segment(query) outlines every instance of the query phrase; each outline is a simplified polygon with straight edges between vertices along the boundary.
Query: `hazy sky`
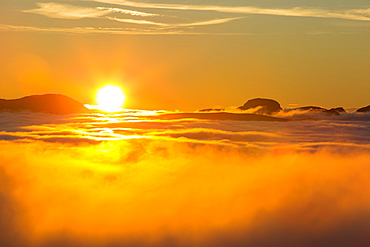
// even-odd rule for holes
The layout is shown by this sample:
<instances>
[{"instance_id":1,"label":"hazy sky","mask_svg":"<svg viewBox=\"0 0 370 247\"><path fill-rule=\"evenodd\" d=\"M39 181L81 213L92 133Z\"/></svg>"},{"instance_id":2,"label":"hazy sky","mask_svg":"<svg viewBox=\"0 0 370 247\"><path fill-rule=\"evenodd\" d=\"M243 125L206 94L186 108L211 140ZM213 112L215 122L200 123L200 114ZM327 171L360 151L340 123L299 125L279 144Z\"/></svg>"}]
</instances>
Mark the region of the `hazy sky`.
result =
<instances>
[{"instance_id":1,"label":"hazy sky","mask_svg":"<svg viewBox=\"0 0 370 247\"><path fill-rule=\"evenodd\" d=\"M219 106L224 107L241 105L250 98L263 97L277 99L285 108L291 104L308 105L358 107L370 104L368 93L370 89L369 59L370 53L370 4L367 0L305 1L286 1L210 0L206 1L154 0L131 1L117 0L56 0L52 2L28 0L0 0L0 98L16 98L31 94L62 93L85 103L92 103L96 89L106 82L114 82L122 85L127 95L127 107L133 108L194 110L209 107Z\"/></svg>"}]
</instances>

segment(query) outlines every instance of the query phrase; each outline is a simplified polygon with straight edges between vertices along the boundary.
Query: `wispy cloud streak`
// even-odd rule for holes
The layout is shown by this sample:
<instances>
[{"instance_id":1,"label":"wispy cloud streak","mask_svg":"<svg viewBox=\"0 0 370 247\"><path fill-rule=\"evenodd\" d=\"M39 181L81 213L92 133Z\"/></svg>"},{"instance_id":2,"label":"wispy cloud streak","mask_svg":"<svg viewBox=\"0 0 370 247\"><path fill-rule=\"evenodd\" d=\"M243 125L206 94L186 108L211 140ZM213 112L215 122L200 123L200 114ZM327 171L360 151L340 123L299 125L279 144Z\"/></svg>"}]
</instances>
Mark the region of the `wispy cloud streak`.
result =
<instances>
[{"instance_id":1,"label":"wispy cloud streak","mask_svg":"<svg viewBox=\"0 0 370 247\"><path fill-rule=\"evenodd\" d=\"M158 4L150 3L136 2L121 0L93 0L93 1L102 3L111 4L141 8L158 9L186 10L207 11L213 11L227 13L250 14L256 14L269 15L282 16L305 17L333 18L355 20L370 21L370 9L354 9L337 11L314 8L305 8L297 7L289 9L278 9L262 8L246 6L226 6L204 5L193 5L171 4Z\"/></svg>"},{"instance_id":2,"label":"wispy cloud streak","mask_svg":"<svg viewBox=\"0 0 370 247\"><path fill-rule=\"evenodd\" d=\"M170 25L162 23L155 22L144 20L127 19L123 19L114 17L106 17L107 19L116 21L124 23L136 24L147 25L152 25L156 26L169 27Z\"/></svg>"},{"instance_id":3,"label":"wispy cloud streak","mask_svg":"<svg viewBox=\"0 0 370 247\"><path fill-rule=\"evenodd\" d=\"M236 18L229 18L217 19L205 21L195 22L191 23L177 24L176 26L180 27L184 27L197 26L212 25L221 24L236 20L241 19L243 19L238 17Z\"/></svg>"},{"instance_id":4,"label":"wispy cloud streak","mask_svg":"<svg viewBox=\"0 0 370 247\"><path fill-rule=\"evenodd\" d=\"M50 2L51 3L36 3L40 7L36 9L26 10L22 11L26 13L31 13L43 15L51 18L68 19L96 18L106 15L110 13L118 13L135 16L147 17L158 16L157 14L148 13L137 11L130 10L119 8L99 7L93 8L76 6L67 4L63 4Z\"/></svg>"},{"instance_id":5,"label":"wispy cloud streak","mask_svg":"<svg viewBox=\"0 0 370 247\"><path fill-rule=\"evenodd\" d=\"M149 17L156 16L160 16L157 14L148 13L137 11L129 10L118 8L99 7L98 7L97 9L99 10L112 12L115 13L119 13L126 14L134 16Z\"/></svg>"},{"instance_id":6,"label":"wispy cloud streak","mask_svg":"<svg viewBox=\"0 0 370 247\"><path fill-rule=\"evenodd\" d=\"M80 27L62 28L46 27L26 26L10 25L0 24L0 31L16 31L25 32L23 31L30 32L48 32L59 33L82 34L125 34L129 35L142 34L154 35L161 34L184 34L180 31L172 30L167 30L165 31L161 29L145 29L123 28L115 28L93 27Z\"/></svg>"},{"instance_id":7,"label":"wispy cloud streak","mask_svg":"<svg viewBox=\"0 0 370 247\"><path fill-rule=\"evenodd\" d=\"M36 3L40 8L37 9L25 10L22 12L44 15L51 18L70 19L93 18L98 18L111 12L108 10L101 10L94 8L80 7L71 5L55 3Z\"/></svg>"},{"instance_id":8,"label":"wispy cloud streak","mask_svg":"<svg viewBox=\"0 0 370 247\"><path fill-rule=\"evenodd\" d=\"M147 25L151 25L165 27L171 28L184 27L200 26L209 25L213 25L226 23L235 20L240 19L242 18L228 18L209 20L205 21L188 23L176 24L170 24L155 22L145 20L125 19L118 18L114 17L106 17L107 19L125 23L138 24Z\"/></svg>"}]
</instances>

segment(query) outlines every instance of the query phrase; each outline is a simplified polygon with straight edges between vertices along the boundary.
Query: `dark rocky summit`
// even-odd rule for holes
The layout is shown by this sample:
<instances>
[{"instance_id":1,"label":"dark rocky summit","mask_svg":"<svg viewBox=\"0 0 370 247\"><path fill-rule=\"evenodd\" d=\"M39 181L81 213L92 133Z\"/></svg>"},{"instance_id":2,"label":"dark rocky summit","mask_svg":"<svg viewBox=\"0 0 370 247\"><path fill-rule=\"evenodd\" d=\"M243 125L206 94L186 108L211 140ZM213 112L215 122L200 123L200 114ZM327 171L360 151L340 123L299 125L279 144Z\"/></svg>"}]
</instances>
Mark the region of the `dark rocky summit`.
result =
<instances>
[{"instance_id":1,"label":"dark rocky summit","mask_svg":"<svg viewBox=\"0 0 370 247\"><path fill-rule=\"evenodd\" d=\"M369 105L365 107L363 107L361 108L356 111L357 112L363 113L366 112L370 112L370 105Z\"/></svg>"},{"instance_id":2,"label":"dark rocky summit","mask_svg":"<svg viewBox=\"0 0 370 247\"><path fill-rule=\"evenodd\" d=\"M321 107L313 106L307 106L303 107L299 107L298 110L309 111L316 112L320 112L324 113L328 115L336 115L336 116L340 115L340 113L334 109L333 108L331 109L326 109Z\"/></svg>"},{"instance_id":3,"label":"dark rocky summit","mask_svg":"<svg viewBox=\"0 0 370 247\"><path fill-rule=\"evenodd\" d=\"M339 113L346 113L346 110L342 107L338 107L336 108L331 108L330 111L334 110L335 111Z\"/></svg>"},{"instance_id":4,"label":"dark rocky summit","mask_svg":"<svg viewBox=\"0 0 370 247\"><path fill-rule=\"evenodd\" d=\"M54 114L69 114L86 112L87 108L81 103L69 97L63 95L57 94L47 94L43 95L36 95L28 96L18 99L7 100L5 99L0 99L0 111L27 111L43 113Z\"/></svg>"},{"instance_id":5,"label":"dark rocky summit","mask_svg":"<svg viewBox=\"0 0 370 247\"><path fill-rule=\"evenodd\" d=\"M277 101L270 99L256 98L254 99L248 100L244 105L239 107L239 109L244 110L252 109L255 108L259 107L259 109L254 113L262 114L266 114L271 115L278 112L282 109L280 105Z\"/></svg>"},{"instance_id":6,"label":"dark rocky summit","mask_svg":"<svg viewBox=\"0 0 370 247\"><path fill-rule=\"evenodd\" d=\"M215 108L217 109L210 108L205 109L199 110L199 112L213 112L211 111L218 112L223 111L226 109L221 109Z\"/></svg>"}]
</instances>

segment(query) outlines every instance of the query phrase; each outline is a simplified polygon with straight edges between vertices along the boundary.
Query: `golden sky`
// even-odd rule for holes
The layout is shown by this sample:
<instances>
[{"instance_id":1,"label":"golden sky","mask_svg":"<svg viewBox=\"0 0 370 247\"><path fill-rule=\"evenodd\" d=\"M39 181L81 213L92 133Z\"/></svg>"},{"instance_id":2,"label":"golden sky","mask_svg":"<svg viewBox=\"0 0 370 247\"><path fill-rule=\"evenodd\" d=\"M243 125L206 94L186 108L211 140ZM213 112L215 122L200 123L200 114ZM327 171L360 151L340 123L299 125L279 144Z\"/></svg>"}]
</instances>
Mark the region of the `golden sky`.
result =
<instances>
[{"instance_id":1,"label":"golden sky","mask_svg":"<svg viewBox=\"0 0 370 247\"><path fill-rule=\"evenodd\" d=\"M62 93L84 103L92 103L97 88L108 82L113 82L122 86L127 96L126 108L193 110L217 106L224 107L241 105L250 98L261 97L276 99L285 107L289 104L329 106L360 107L369 104L370 75L368 71L370 50L370 7L367 0L341 0L333 2L308 0L296 2L288 1L252 1L228 0L199 2L174 0L140 1L104 0L65 1L0 0L0 65L2 69L0 75L0 98L18 98L29 94Z\"/></svg>"},{"instance_id":2,"label":"golden sky","mask_svg":"<svg viewBox=\"0 0 370 247\"><path fill-rule=\"evenodd\" d=\"M267 0L0 0L0 98L11 99L37 94L63 94L88 105L90 111L69 98L52 95L45 101L10 102L0 113L0 246L14 247L27 246L120 246L201 247L248 246L334 246L368 246L370 223L370 113L315 110L308 108L292 109L288 106L316 105L328 108L334 107L357 108L369 105L370 79L369 67L370 47L370 4L368 0L302 1ZM256 97L276 99L284 109L273 116L257 115L265 109L258 107L243 111L237 107ZM227 108L225 112L188 112L211 107ZM61 115L47 113L70 113L78 109L81 113ZM125 109L119 108L125 102Z\"/></svg>"}]
</instances>

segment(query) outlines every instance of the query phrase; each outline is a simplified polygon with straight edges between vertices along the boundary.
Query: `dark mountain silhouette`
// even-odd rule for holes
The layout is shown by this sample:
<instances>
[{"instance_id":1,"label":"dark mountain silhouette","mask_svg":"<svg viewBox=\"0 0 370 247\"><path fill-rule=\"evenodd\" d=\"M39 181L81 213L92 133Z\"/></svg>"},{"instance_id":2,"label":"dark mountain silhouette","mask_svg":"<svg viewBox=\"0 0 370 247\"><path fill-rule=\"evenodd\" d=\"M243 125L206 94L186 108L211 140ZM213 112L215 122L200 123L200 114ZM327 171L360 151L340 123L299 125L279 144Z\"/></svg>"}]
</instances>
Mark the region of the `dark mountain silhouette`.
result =
<instances>
[{"instance_id":1,"label":"dark mountain silhouette","mask_svg":"<svg viewBox=\"0 0 370 247\"><path fill-rule=\"evenodd\" d=\"M239 107L239 109L244 110L246 110L255 108L260 107L255 113L262 114L266 114L271 115L278 112L282 109L280 105L277 101L270 99L257 98L249 100L244 104L245 105Z\"/></svg>"},{"instance_id":2,"label":"dark mountain silhouette","mask_svg":"<svg viewBox=\"0 0 370 247\"><path fill-rule=\"evenodd\" d=\"M164 114L156 116L151 116L150 118L167 120L180 119L192 118L197 119L221 120L226 120L247 121L278 121L282 122L290 120L274 117L255 114L250 114L228 113L224 112L216 113L218 112L214 113L180 113Z\"/></svg>"},{"instance_id":3,"label":"dark mountain silhouette","mask_svg":"<svg viewBox=\"0 0 370 247\"><path fill-rule=\"evenodd\" d=\"M27 111L44 113L55 114L69 114L86 112L87 108L81 103L69 97L63 95L57 94L47 94L43 95L36 95L28 96L18 99L7 100L5 99L0 99L0 111Z\"/></svg>"},{"instance_id":4,"label":"dark mountain silhouette","mask_svg":"<svg viewBox=\"0 0 370 247\"><path fill-rule=\"evenodd\" d=\"M209 108L205 109L199 110L199 112L206 112L217 111L215 112L225 111L225 109L221 109L217 108L213 109L214 108Z\"/></svg>"},{"instance_id":5,"label":"dark mountain silhouette","mask_svg":"<svg viewBox=\"0 0 370 247\"><path fill-rule=\"evenodd\" d=\"M357 112L363 113L366 112L370 112L370 105L369 105L365 107L363 107L361 108L356 111Z\"/></svg>"},{"instance_id":6,"label":"dark mountain silhouette","mask_svg":"<svg viewBox=\"0 0 370 247\"><path fill-rule=\"evenodd\" d=\"M338 107L336 108L331 108L330 111L333 110L337 112L338 113L346 113L346 110L342 107Z\"/></svg>"},{"instance_id":7,"label":"dark mountain silhouette","mask_svg":"<svg viewBox=\"0 0 370 247\"><path fill-rule=\"evenodd\" d=\"M326 109L321 107L315 106L307 106L303 107L300 107L296 109L300 110L316 112L320 112L324 113L328 115L340 115L340 113L336 111L336 110L332 108L333 109Z\"/></svg>"}]
</instances>

